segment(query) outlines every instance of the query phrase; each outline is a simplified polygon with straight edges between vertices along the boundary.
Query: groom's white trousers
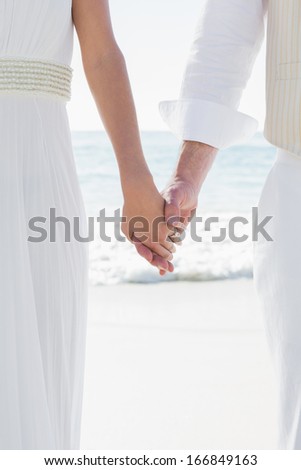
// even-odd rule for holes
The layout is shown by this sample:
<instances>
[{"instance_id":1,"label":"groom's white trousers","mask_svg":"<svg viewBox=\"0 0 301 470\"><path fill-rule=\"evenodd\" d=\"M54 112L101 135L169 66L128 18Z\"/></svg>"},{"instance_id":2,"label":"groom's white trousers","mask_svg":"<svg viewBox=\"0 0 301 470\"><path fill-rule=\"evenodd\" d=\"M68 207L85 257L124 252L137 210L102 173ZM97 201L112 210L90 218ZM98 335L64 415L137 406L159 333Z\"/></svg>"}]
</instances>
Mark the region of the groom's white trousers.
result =
<instances>
[{"instance_id":1,"label":"groom's white trousers","mask_svg":"<svg viewBox=\"0 0 301 470\"><path fill-rule=\"evenodd\" d=\"M274 241L267 241L263 236L254 242L254 277L255 283L263 309L264 322L272 359L276 370L278 401L278 449L301 449L301 158L283 150L277 149L276 160L266 180L259 203L259 222L266 216L273 216L272 220L267 224L266 229Z\"/></svg>"}]
</instances>

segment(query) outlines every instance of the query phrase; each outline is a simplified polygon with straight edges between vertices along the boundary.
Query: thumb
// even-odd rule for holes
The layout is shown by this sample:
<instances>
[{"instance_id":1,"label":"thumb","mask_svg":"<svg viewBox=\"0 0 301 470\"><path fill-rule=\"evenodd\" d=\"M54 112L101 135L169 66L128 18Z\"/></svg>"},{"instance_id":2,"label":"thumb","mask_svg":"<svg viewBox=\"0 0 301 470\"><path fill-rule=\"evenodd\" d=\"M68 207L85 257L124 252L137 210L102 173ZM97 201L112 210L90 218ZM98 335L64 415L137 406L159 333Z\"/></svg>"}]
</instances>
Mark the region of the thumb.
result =
<instances>
[{"instance_id":1,"label":"thumb","mask_svg":"<svg viewBox=\"0 0 301 470\"><path fill-rule=\"evenodd\" d=\"M180 204L175 194L174 193L172 194L168 194L165 198L165 206L164 210L165 220L168 226L173 227L177 227L182 226L180 212L181 214L180 208Z\"/></svg>"}]
</instances>

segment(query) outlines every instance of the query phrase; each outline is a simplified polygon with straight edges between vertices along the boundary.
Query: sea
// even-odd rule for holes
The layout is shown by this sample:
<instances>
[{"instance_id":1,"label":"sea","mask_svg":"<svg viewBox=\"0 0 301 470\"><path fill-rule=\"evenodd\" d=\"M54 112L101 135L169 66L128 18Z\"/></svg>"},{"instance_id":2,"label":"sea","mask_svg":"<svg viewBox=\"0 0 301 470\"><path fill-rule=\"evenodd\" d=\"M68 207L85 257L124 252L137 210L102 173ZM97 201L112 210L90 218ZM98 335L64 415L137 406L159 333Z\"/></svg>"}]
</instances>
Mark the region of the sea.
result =
<instances>
[{"instance_id":1,"label":"sea","mask_svg":"<svg viewBox=\"0 0 301 470\"><path fill-rule=\"evenodd\" d=\"M273 164L275 157L275 149L264 138L262 133L258 133L246 144L233 146L218 153L214 165L205 182L199 196L199 204L193 228L187 230L186 236L174 257L174 272L161 277L156 269L138 256L132 244L120 240L113 222L106 222L105 233L100 237L97 222L100 213L110 217L122 209L123 201L117 165L110 141L105 133L100 131L72 131L73 146L78 175L88 218L93 221L95 233L89 244L90 258L90 283L94 285L105 285L125 283L150 283L176 281L191 281L198 282L246 277L251 279L254 241L252 235L252 229L256 215L256 209L265 180ZM179 152L179 141L169 132L146 132L141 133L145 155L159 191L164 188L175 166Z\"/></svg>"}]
</instances>

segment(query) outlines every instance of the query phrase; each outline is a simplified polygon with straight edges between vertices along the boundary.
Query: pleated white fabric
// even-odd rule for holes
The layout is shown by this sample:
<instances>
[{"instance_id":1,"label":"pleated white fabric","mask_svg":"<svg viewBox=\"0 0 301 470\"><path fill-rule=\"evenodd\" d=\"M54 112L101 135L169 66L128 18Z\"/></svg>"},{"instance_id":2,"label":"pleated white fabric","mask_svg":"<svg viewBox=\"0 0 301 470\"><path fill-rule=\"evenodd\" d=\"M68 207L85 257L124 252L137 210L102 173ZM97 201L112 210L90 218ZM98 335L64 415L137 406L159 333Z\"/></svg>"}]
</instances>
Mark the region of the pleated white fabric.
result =
<instances>
[{"instance_id":1,"label":"pleated white fabric","mask_svg":"<svg viewBox=\"0 0 301 470\"><path fill-rule=\"evenodd\" d=\"M79 217L83 235L86 227L85 211L75 168L66 103L54 96L42 96L2 91L0 95L0 352L0 449L79 449L85 354L88 251L87 243L80 243L72 237L70 243L65 243L63 223L56 225L56 241L30 242L27 236L37 236L28 227L30 217L46 217L45 229L49 229L49 208L55 208L57 214L66 217L72 222L73 217ZM0 0L0 57L22 57L48 60L70 65L73 45L72 0Z\"/></svg>"},{"instance_id":2,"label":"pleated white fabric","mask_svg":"<svg viewBox=\"0 0 301 470\"><path fill-rule=\"evenodd\" d=\"M259 221L263 220L267 216L273 217L266 227L273 241L268 241L262 237L254 244L255 253L254 262L254 276L257 289L263 308L263 317L272 359L275 366L277 382L278 406L278 439L277 448L290 450L295 449L301 449L301 336L301 297L300 293L301 279L301 261L300 238L301 223L300 218L301 188L300 182L301 176L301 158L282 149L277 149L277 157L265 183L259 203Z\"/></svg>"}]
</instances>

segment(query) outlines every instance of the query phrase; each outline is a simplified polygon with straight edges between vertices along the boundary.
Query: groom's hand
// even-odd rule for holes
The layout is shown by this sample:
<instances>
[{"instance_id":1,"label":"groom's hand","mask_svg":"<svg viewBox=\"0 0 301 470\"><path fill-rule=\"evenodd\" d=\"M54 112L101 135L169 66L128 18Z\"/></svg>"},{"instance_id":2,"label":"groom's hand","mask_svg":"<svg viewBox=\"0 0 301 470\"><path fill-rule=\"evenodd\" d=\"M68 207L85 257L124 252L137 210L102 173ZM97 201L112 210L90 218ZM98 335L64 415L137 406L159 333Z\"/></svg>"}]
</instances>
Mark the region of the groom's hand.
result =
<instances>
[{"instance_id":1,"label":"groom's hand","mask_svg":"<svg viewBox=\"0 0 301 470\"><path fill-rule=\"evenodd\" d=\"M169 182L166 188L161 193L165 201L165 220L169 229L174 230L174 234L169 238L177 244L181 244L181 240L184 232L196 211L198 200L198 188L190 182L178 176L174 176Z\"/></svg>"},{"instance_id":2,"label":"groom's hand","mask_svg":"<svg viewBox=\"0 0 301 470\"><path fill-rule=\"evenodd\" d=\"M197 207L198 195L202 184L205 179L218 151L217 149L206 144L189 141L184 141L182 147L181 152L177 167L169 183L165 189L161 194L165 200L164 207L164 215L167 225L164 230L168 239L176 244L181 242L181 236L179 236L187 226ZM161 276L168 271L173 272L173 265L168 257L164 256L152 247L142 242L133 234L130 239L135 245L138 254L144 258L151 264L159 269ZM147 206L149 206L149 202L153 200L153 197L147 199ZM146 193L145 188L140 193L140 195ZM174 251L169 244L168 250ZM157 209L156 214L161 213ZM171 230L167 231L168 227Z\"/></svg>"},{"instance_id":3,"label":"groom's hand","mask_svg":"<svg viewBox=\"0 0 301 470\"><path fill-rule=\"evenodd\" d=\"M169 237L176 243L181 243L181 235L188 225L196 211L198 201L198 197L201 186L207 175L218 151L216 148L202 143L190 141L184 141L182 147L178 163L175 171L167 186L161 194L165 200L165 220L169 228L178 230L178 235Z\"/></svg>"}]
</instances>

